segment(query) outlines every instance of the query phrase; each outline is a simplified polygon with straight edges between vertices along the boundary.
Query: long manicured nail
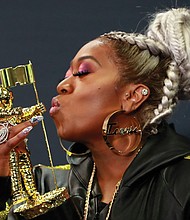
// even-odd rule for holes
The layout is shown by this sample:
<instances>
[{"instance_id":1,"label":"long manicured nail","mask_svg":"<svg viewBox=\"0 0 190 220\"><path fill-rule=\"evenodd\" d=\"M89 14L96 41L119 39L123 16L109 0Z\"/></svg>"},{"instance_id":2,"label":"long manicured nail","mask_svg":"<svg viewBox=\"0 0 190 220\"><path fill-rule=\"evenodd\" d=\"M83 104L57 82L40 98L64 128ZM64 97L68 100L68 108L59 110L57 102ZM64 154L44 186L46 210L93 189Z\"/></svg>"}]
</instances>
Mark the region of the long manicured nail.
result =
<instances>
[{"instance_id":1,"label":"long manicured nail","mask_svg":"<svg viewBox=\"0 0 190 220\"><path fill-rule=\"evenodd\" d=\"M25 128L21 131L21 134L25 135L24 136L28 134L33 128L32 126L29 126Z\"/></svg>"},{"instance_id":2,"label":"long manicured nail","mask_svg":"<svg viewBox=\"0 0 190 220\"><path fill-rule=\"evenodd\" d=\"M30 119L31 124L34 124L39 122L43 120L43 116L35 116Z\"/></svg>"}]
</instances>

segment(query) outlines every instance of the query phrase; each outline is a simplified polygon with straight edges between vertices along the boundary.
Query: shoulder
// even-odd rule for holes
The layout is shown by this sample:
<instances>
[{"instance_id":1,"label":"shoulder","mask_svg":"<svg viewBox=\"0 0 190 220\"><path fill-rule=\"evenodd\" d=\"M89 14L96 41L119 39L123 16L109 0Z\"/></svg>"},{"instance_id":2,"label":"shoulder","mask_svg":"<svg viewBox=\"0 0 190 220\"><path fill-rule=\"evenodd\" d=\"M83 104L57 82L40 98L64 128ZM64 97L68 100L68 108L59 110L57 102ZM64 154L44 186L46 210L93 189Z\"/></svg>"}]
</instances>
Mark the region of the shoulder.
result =
<instances>
[{"instance_id":1,"label":"shoulder","mask_svg":"<svg viewBox=\"0 0 190 220\"><path fill-rule=\"evenodd\" d=\"M54 170L61 170L59 171L64 170L70 170L70 164L66 164L64 165L58 165L53 167ZM34 168L35 170L42 169L46 170L47 168L47 170L51 169L51 166L41 165L43 164L37 164L39 165L35 165Z\"/></svg>"},{"instance_id":2,"label":"shoulder","mask_svg":"<svg viewBox=\"0 0 190 220\"><path fill-rule=\"evenodd\" d=\"M168 168L165 168L164 175L167 181L172 182L170 181L175 181L175 183L179 181L181 183L183 179L184 177L185 179L190 181L190 155L186 156L182 157L184 158L179 158L177 159L173 162L166 167Z\"/></svg>"},{"instance_id":3,"label":"shoulder","mask_svg":"<svg viewBox=\"0 0 190 220\"><path fill-rule=\"evenodd\" d=\"M71 165L70 164L62 165L55 166L54 165L53 170L51 166L41 165L43 164L39 164L35 166L34 167L34 173L38 175L48 175L46 176L52 175L52 172L56 174L56 175L60 175L58 174L62 175L66 174L71 168Z\"/></svg>"},{"instance_id":4,"label":"shoulder","mask_svg":"<svg viewBox=\"0 0 190 220\"><path fill-rule=\"evenodd\" d=\"M69 164L57 166L53 167L53 169L49 166L47 166L39 164L39 165L34 166L34 173L38 190L43 194L44 193L51 190L55 189L56 188L55 184L56 185L59 187L67 187L68 181L68 176L71 168ZM54 178L54 174L55 176L57 178Z\"/></svg>"},{"instance_id":5,"label":"shoulder","mask_svg":"<svg viewBox=\"0 0 190 220\"><path fill-rule=\"evenodd\" d=\"M190 156L187 156L183 158L176 161L165 168L162 173L163 179L163 180L167 186L168 189L183 207L188 203L190 202Z\"/></svg>"}]
</instances>

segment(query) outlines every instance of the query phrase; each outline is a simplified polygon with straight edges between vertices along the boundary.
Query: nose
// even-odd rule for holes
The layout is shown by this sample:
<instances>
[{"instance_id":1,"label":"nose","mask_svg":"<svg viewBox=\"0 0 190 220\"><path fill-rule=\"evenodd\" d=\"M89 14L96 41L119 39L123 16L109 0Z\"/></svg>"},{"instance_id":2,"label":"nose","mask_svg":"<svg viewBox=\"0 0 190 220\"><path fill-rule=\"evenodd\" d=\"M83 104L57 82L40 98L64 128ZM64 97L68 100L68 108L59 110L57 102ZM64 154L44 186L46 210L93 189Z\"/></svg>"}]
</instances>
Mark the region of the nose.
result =
<instances>
[{"instance_id":1,"label":"nose","mask_svg":"<svg viewBox=\"0 0 190 220\"><path fill-rule=\"evenodd\" d=\"M60 82L57 86L57 90L58 94L64 94L62 93L67 94L68 94L72 93L73 89L73 85L72 87L71 83L69 83L68 79L64 79L64 80Z\"/></svg>"}]
</instances>

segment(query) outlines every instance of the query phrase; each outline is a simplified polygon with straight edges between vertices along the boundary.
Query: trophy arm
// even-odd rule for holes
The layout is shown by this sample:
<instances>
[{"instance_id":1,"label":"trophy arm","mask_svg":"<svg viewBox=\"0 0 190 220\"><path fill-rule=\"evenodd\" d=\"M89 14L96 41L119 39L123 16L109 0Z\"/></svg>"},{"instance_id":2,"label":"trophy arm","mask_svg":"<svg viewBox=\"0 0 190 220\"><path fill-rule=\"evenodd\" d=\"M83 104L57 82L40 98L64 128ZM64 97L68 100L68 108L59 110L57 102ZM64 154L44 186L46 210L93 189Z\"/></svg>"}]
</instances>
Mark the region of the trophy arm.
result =
<instances>
[{"instance_id":1,"label":"trophy arm","mask_svg":"<svg viewBox=\"0 0 190 220\"><path fill-rule=\"evenodd\" d=\"M18 124L22 122L26 121L30 119L34 116L36 116L40 115L46 111L46 109L43 103L39 103L39 104L34 105L30 107L22 108L22 113L19 115L18 116L15 121L16 124Z\"/></svg>"}]
</instances>

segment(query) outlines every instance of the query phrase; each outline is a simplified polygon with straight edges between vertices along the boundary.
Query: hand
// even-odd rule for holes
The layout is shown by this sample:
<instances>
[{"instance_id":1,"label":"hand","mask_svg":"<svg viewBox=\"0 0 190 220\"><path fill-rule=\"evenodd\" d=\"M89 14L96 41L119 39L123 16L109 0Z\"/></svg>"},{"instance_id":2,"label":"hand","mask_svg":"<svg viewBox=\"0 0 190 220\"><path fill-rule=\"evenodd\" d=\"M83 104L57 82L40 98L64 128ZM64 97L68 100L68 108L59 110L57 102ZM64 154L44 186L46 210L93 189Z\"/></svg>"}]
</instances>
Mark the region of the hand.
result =
<instances>
[{"instance_id":1,"label":"hand","mask_svg":"<svg viewBox=\"0 0 190 220\"><path fill-rule=\"evenodd\" d=\"M27 137L29 133L36 124L44 118L41 116L37 116L35 117L34 117L30 120L22 123L15 126L12 126L8 128L8 135L7 140L0 144L0 176L5 176L9 175L9 157L11 150L12 150L16 147L17 147L17 151L23 151L24 147L23 143L25 138ZM1 135L0 138L1 140Z\"/></svg>"}]
</instances>

